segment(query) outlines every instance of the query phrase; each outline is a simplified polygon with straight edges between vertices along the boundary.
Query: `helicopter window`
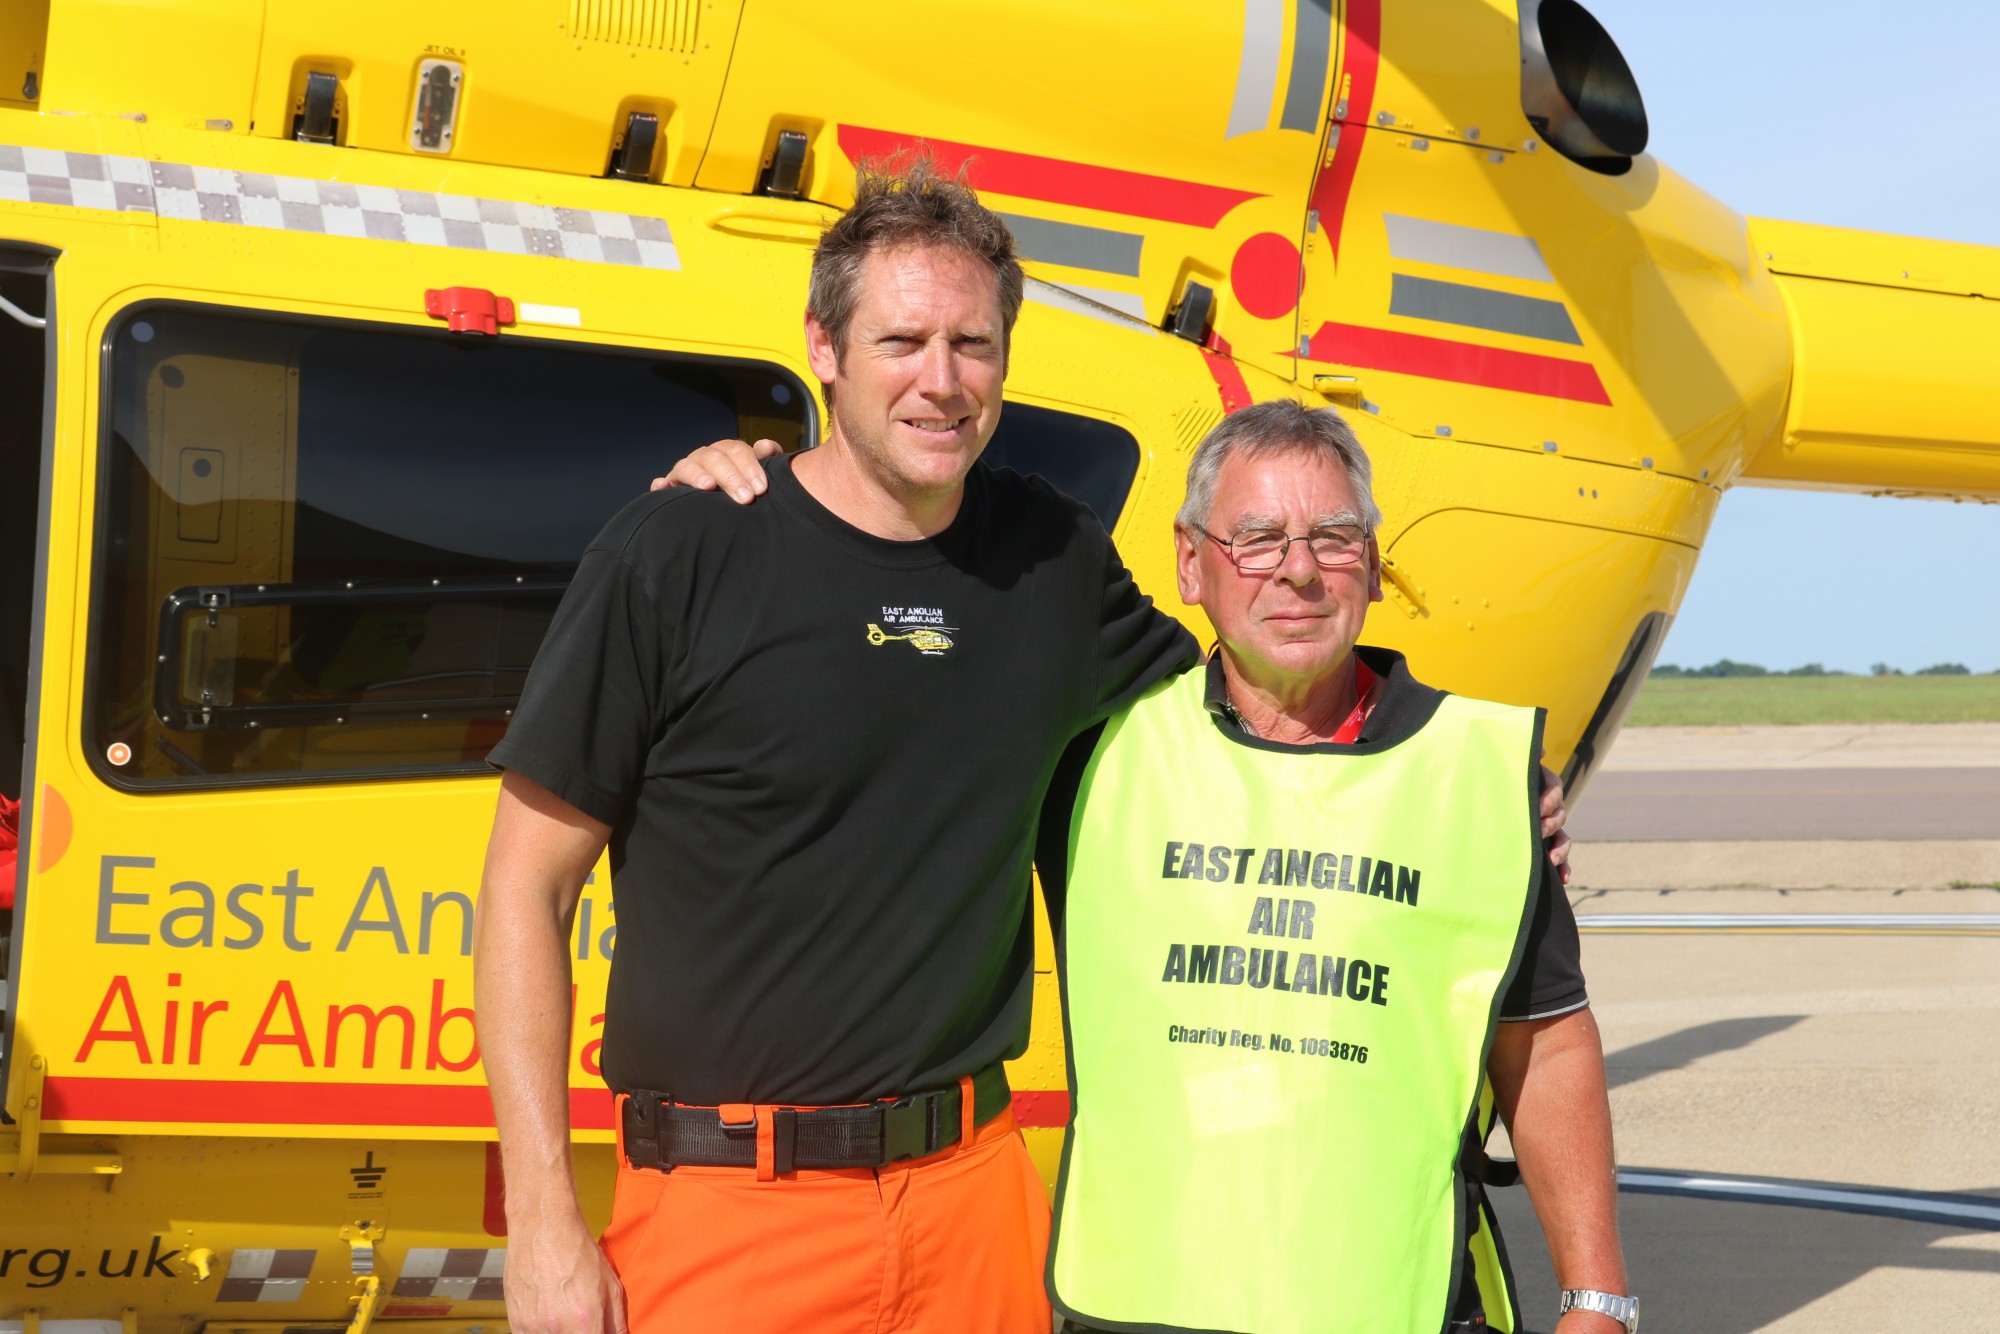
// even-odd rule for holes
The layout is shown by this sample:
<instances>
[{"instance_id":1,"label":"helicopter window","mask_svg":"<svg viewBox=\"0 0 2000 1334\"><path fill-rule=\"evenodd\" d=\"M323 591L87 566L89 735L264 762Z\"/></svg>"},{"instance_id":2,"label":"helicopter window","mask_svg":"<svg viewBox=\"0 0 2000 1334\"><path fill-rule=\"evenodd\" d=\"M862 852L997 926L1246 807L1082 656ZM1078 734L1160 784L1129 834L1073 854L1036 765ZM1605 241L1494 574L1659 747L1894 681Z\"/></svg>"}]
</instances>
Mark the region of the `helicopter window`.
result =
<instances>
[{"instance_id":1,"label":"helicopter window","mask_svg":"<svg viewBox=\"0 0 2000 1334\"><path fill-rule=\"evenodd\" d=\"M582 550L610 516L669 461L714 438L770 436L791 449L813 436L812 399L798 379L775 366L327 320L301 319L155 303L130 310L111 331L86 746L106 780L137 789L476 771L505 729L526 672Z\"/></svg>"},{"instance_id":2,"label":"helicopter window","mask_svg":"<svg viewBox=\"0 0 2000 1334\"><path fill-rule=\"evenodd\" d=\"M1061 490L1089 506L1107 530L1115 526L1135 476L1139 458L1138 442L1125 430L1102 420L1029 404L1010 402L994 435L982 457L993 467L1010 467L1021 473L1042 476Z\"/></svg>"}]
</instances>

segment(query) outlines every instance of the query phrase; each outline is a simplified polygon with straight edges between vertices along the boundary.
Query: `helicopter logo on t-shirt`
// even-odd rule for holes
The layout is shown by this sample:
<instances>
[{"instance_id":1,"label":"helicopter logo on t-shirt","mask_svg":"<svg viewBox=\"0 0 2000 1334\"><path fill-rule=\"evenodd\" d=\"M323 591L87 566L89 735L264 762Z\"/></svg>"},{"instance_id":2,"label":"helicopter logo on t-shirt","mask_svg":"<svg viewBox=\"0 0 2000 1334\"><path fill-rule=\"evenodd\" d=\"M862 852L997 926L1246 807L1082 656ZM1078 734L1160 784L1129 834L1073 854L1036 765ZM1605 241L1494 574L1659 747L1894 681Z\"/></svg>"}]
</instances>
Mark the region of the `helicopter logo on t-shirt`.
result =
<instances>
[{"instance_id":1,"label":"helicopter logo on t-shirt","mask_svg":"<svg viewBox=\"0 0 2000 1334\"><path fill-rule=\"evenodd\" d=\"M954 647L954 641L948 631L954 628L942 625L942 609L919 607L883 607L882 620L888 622L897 632L885 631L880 623L870 622L865 635L870 645L878 647L891 642L908 641L923 655L941 656Z\"/></svg>"}]
</instances>

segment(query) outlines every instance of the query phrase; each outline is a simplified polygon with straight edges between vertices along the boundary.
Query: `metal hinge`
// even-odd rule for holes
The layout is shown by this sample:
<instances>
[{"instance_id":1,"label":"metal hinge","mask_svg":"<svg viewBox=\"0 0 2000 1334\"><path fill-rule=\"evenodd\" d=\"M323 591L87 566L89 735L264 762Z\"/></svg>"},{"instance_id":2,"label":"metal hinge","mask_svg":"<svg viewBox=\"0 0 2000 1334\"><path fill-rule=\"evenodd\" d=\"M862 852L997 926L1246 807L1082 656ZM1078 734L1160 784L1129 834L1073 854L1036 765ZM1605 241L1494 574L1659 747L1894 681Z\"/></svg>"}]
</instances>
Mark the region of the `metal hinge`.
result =
<instances>
[{"instance_id":1,"label":"metal hinge","mask_svg":"<svg viewBox=\"0 0 2000 1334\"><path fill-rule=\"evenodd\" d=\"M353 1276L354 1291L347 1301L355 1308L345 1334L366 1334L379 1310L385 1295L377 1272L377 1244L383 1240L385 1229L381 1224L366 1219L343 1225L338 1234L350 1246L350 1271Z\"/></svg>"},{"instance_id":2,"label":"metal hinge","mask_svg":"<svg viewBox=\"0 0 2000 1334\"><path fill-rule=\"evenodd\" d=\"M1411 619L1423 618L1429 615L1425 602L1425 590L1416 584L1407 572L1399 567L1394 559L1385 557L1382 561L1382 572L1385 592L1389 595L1389 600L1396 605Z\"/></svg>"},{"instance_id":3,"label":"metal hinge","mask_svg":"<svg viewBox=\"0 0 2000 1334\"><path fill-rule=\"evenodd\" d=\"M114 1176L123 1171L122 1157L114 1152L99 1151L42 1150L42 1124L48 1063L45 1056L35 1055L28 1059L21 1104L16 1119L11 1153L5 1136L0 1136L0 1170L16 1181L27 1181L38 1175L78 1175L91 1174Z\"/></svg>"}]
</instances>

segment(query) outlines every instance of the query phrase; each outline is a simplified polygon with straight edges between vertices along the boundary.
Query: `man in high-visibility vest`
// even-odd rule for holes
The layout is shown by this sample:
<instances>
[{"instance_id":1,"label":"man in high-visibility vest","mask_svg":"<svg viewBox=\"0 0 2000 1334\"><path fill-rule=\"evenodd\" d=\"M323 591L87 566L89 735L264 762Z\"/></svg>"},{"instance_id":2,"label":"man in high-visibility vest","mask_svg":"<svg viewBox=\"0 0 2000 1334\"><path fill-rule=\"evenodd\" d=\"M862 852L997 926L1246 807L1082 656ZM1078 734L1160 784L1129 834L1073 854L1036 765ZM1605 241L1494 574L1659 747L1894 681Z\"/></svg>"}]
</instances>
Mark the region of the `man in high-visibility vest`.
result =
<instances>
[{"instance_id":1,"label":"man in high-visibility vest","mask_svg":"<svg viewBox=\"0 0 2000 1334\"><path fill-rule=\"evenodd\" d=\"M1485 1134L1495 1111L1506 1122L1563 1288L1558 1334L1610 1334L1638 1326L1617 1237L1615 1172L1601 1044L1575 969L1575 920L1543 855L1537 820L1541 711L1455 697L1415 681L1400 654L1356 647L1370 603L1382 598L1369 460L1334 411L1275 401L1233 414L1196 449L1177 526L1179 591L1209 616L1221 643L1205 669L1165 681L1076 746L1052 793L1037 859L1057 928L1074 1099L1047 1274L1054 1303L1076 1329L1390 1332L1521 1327L1482 1191ZM1545 979L1567 956L1572 982L1552 993Z\"/></svg>"}]
</instances>

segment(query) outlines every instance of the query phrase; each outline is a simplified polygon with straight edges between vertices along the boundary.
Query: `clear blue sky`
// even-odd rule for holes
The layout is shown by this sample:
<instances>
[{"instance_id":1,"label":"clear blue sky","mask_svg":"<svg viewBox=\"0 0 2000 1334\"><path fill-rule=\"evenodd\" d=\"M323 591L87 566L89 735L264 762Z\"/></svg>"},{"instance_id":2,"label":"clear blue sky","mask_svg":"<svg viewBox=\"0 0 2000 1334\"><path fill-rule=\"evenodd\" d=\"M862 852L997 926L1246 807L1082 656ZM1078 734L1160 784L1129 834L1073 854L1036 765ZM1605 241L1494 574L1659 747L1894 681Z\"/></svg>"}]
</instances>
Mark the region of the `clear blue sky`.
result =
<instances>
[{"instance_id":1,"label":"clear blue sky","mask_svg":"<svg viewBox=\"0 0 2000 1334\"><path fill-rule=\"evenodd\" d=\"M1741 213L2000 246L2000 4L1928 0L1879 1L1582 0L1615 39L1637 76L1652 127L1649 152ZM1830 668L1863 671L1877 661L1909 670L1942 661L1962 662L1979 672L2000 669L2000 507L1741 488L1726 495L1660 661L1694 667L1725 656L1781 669L1817 660ZM2000 413L2000 348L1995 348L1994 407Z\"/></svg>"}]
</instances>

